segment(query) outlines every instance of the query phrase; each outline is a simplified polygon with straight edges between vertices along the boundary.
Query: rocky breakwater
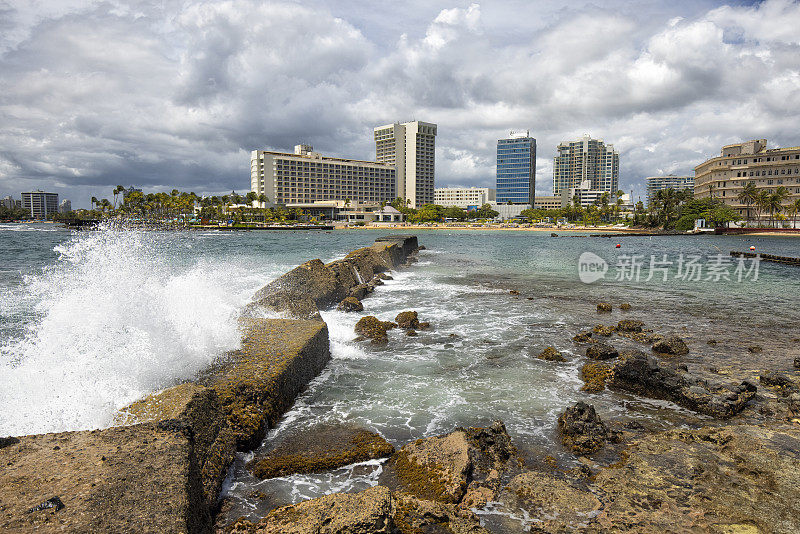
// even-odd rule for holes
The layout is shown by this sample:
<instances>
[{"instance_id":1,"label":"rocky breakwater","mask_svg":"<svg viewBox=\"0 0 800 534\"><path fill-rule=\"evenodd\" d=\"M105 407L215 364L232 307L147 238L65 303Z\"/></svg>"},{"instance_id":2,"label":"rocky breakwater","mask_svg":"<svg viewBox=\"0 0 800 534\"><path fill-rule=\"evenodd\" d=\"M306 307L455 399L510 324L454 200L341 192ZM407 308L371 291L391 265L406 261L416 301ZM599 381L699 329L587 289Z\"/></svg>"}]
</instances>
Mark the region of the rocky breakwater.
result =
<instances>
[{"instance_id":1,"label":"rocky breakwater","mask_svg":"<svg viewBox=\"0 0 800 534\"><path fill-rule=\"evenodd\" d=\"M243 340L240 349L222 356L196 379L149 396L126 408L117 420L120 426L99 430L27 436L0 439L0 530L19 532L210 532L221 486L237 450L249 450L260 443L265 433L330 359L327 325L322 321L318 310L333 306L351 294L374 290L380 274L404 264L418 247L414 236L393 236L379 239L374 245L351 252L346 258L327 264L312 259L259 290L242 315ZM280 313L285 318L264 318L265 313Z\"/></svg>"}]
</instances>

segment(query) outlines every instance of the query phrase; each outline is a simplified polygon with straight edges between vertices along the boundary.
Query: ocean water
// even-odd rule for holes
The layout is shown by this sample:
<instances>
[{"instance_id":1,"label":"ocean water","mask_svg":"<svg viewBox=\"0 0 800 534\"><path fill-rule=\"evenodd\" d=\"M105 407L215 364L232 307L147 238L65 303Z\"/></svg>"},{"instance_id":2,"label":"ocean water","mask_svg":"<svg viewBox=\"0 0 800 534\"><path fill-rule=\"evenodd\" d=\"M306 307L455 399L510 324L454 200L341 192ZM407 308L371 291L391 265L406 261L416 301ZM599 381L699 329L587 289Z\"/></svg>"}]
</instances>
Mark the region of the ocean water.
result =
<instances>
[{"instance_id":1,"label":"ocean water","mask_svg":"<svg viewBox=\"0 0 800 534\"><path fill-rule=\"evenodd\" d=\"M348 423L379 432L397 447L417 438L448 432L459 426L480 426L501 418L525 457L564 456L556 442L556 418L568 406L585 397L578 374L585 358L571 339L581 329L626 318L640 319L659 332L681 334L693 352L683 360L692 368L710 363L734 369L789 369L798 353L800 268L761 263L756 274L751 262L730 262L728 252L753 247L760 252L800 257L800 240L782 237L706 236L637 237L550 236L550 232L446 231L417 231L420 243L427 247L413 266L402 269L364 301L365 312L389 321L402 310L414 310L434 327L412 338L392 330L388 346L376 347L354 341L353 325L361 315L324 311L331 338L333 360L269 434L262 447L267 450L276 438L324 423ZM0 435L96 428L111 425L115 411L147 393L189 378L220 353L237 347L237 313L257 289L301 262L317 257L328 262L372 241L386 231L195 233L119 231L72 232L45 225L0 225ZM338 491L355 491L376 484L383 465L377 460L326 473L258 481L244 469L252 454L239 457L225 490L233 509L232 517L249 513L254 519L271 507ZM686 424L692 417L674 405L605 392L591 398L603 418L650 420L653 425ZM605 278L588 285L579 278L580 257L590 252L609 264ZM534 356L552 344L570 360L563 365L542 361ZM612 314L597 315L596 302L609 301L616 307ZM746 347L758 344L765 350L755 357ZM630 268L633 255L642 263L640 272ZM687 264L703 269L686 278ZM623 301L632 304L631 312L618 311ZM648 280L651 257L657 269ZM613 339L621 349L629 342Z\"/></svg>"}]
</instances>

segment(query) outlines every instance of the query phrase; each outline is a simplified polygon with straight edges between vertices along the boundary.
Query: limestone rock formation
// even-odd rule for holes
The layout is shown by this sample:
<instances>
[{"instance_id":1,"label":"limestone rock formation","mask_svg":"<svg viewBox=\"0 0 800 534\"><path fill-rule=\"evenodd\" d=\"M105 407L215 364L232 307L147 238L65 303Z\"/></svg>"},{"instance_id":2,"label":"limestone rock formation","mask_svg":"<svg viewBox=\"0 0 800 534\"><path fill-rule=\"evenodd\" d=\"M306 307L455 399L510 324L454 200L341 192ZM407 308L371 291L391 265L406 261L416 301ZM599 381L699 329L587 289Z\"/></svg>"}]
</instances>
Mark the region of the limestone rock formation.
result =
<instances>
[{"instance_id":1,"label":"limestone rock formation","mask_svg":"<svg viewBox=\"0 0 800 534\"><path fill-rule=\"evenodd\" d=\"M661 354L680 355L688 354L689 350L687 345L679 336L671 335L658 340L653 344L652 349L653 351Z\"/></svg>"},{"instance_id":2,"label":"limestone rock formation","mask_svg":"<svg viewBox=\"0 0 800 534\"><path fill-rule=\"evenodd\" d=\"M415 311L403 311L398 314L395 318L395 322L398 326L400 328L408 330L409 329L418 329L420 325L418 318L418 313Z\"/></svg>"},{"instance_id":3,"label":"limestone rock formation","mask_svg":"<svg viewBox=\"0 0 800 534\"><path fill-rule=\"evenodd\" d=\"M363 305L360 300L352 296L348 296L340 302L336 309L347 312L358 311L363 311Z\"/></svg>"},{"instance_id":4,"label":"limestone rock formation","mask_svg":"<svg viewBox=\"0 0 800 534\"><path fill-rule=\"evenodd\" d=\"M373 343L385 343L388 339L388 331L398 325L387 321L381 321L373 316L366 316L359 319L354 328L355 333L365 339L371 339Z\"/></svg>"},{"instance_id":5,"label":"limestone rock formation","mask_svg":"<svg viewBox=\"0 0 800 534\"><path fill-rule=\"evenodd\" d=\"M603 343L597 343L590 346L586 349L586 357L595 360L609 360L618 357L619 353L613 346Z\"/></svg>"},{"instance_id":6,"label":"limestone rock formation","mask_svg":"<svg viewBox=\"0 0 800 534\"><path fill-rule=\"evenodd\" d=\"M537 358L548 361L563 362L567 361L560 352L553 347L549 346L537 356Z\"/></svg>"},{"instance_id":7,"label":"limestone rock formation","mask_svg":"<svg viewBox=\"0 0 800 534\"><path fill-rule=\"evenodd\" d=\"M626 319L618 322L616 329L620 332L630 332L632 333L643 332L644 322L637 320Z\"/></svg>"},{"instance_id":8,"label":"limestone rock formation","mask_svg":"<svg viewBox=\"0 0 800 534\"><path fill-rule=\"evenodd\" d=\"M600 313L606 313L610 312L614 309L613 308L611 304L606 302L602 302L597 304L597 311Z\"/></svg>"},{"instance_id":9,"label":"limestone rock formation","mask_svg":"<svg viewBox=\"0 0 800 534\"><path fill-rule=\"evenodd\" d=\"M567 408L558 420L559 433L563 444L573 452L580 455L591 454L601 449L607 440L616 441L616 435L612 433L596 413L593 405L579 401L573 407Z\"/></svg>"}]
</instances>

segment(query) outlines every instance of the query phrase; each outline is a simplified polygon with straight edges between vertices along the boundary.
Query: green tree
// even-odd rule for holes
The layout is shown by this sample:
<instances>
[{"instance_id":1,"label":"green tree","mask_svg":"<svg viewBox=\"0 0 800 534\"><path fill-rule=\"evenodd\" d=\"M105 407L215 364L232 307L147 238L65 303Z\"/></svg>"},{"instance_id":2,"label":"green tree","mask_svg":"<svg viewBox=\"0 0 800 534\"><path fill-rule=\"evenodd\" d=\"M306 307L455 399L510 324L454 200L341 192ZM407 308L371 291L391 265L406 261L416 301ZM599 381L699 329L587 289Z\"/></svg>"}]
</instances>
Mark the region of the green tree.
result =
<instances>
[{"instance_id":1,"label":"green tree","mask_svg":"<svg viewBox=\"0 0 800 534\"><path fill-rule=\"evenodd\" d=\"M748 226L751 219L751 206L757 203L758 199L758 191L754 182L747 182L737 196L737 200L746 206L746 219Z\"/></svg>"}]
</instances>

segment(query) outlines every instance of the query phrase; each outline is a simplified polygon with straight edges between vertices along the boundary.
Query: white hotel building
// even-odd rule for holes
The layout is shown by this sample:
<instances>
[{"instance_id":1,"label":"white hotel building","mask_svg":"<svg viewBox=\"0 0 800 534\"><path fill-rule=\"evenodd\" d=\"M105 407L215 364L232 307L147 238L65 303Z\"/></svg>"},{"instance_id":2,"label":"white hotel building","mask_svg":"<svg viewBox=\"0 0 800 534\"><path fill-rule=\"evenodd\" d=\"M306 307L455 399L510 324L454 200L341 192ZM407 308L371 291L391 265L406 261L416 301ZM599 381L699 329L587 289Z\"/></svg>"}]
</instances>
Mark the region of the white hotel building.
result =
<instances>
[{"instance_id":1,"label":"white hotel building","mask_svg":"<svg viewBox=\"0 0 800 534\"><path fill-rule=\"evenodd\" d=\"M437 124L418 121L390 124L374 128L374 138L376 145L376 161L396 167L397 185L397 196L409 201L409 206L415 208L434 202L435 146L435 139L437 132Z\"/></svg>"},{"instance_id":2,"label":"white hotel building","mask_svg":"<svg viewBox=\"0 0 800 534\"><path fill-rule=\"evenodd\" d=\"M323 201L341 201L350 200L353 204L367 202L373 203L390 202L397 197L396 183L397 177L394 165L375 162L328 157L314 152L312 147L307 145L296 145L294 154L259 150L251 151L251 190L258 195L264 194L272 203L284 205L289 204L311 204Z\"/></svg>"},{"instance_id":3,"label":"white hotel building","mask_svg":"<svg viewBox=\"0 0 800 534\"><path fill-rule=\"evenodd\" d=\"M434 204L447 207L454 206L465 209L469 207L476 206L479 208L485 204L495 201L496 197L495 189L470 187L471 188L436 188L434 191Z\"/></svg>"}]
</instances>

